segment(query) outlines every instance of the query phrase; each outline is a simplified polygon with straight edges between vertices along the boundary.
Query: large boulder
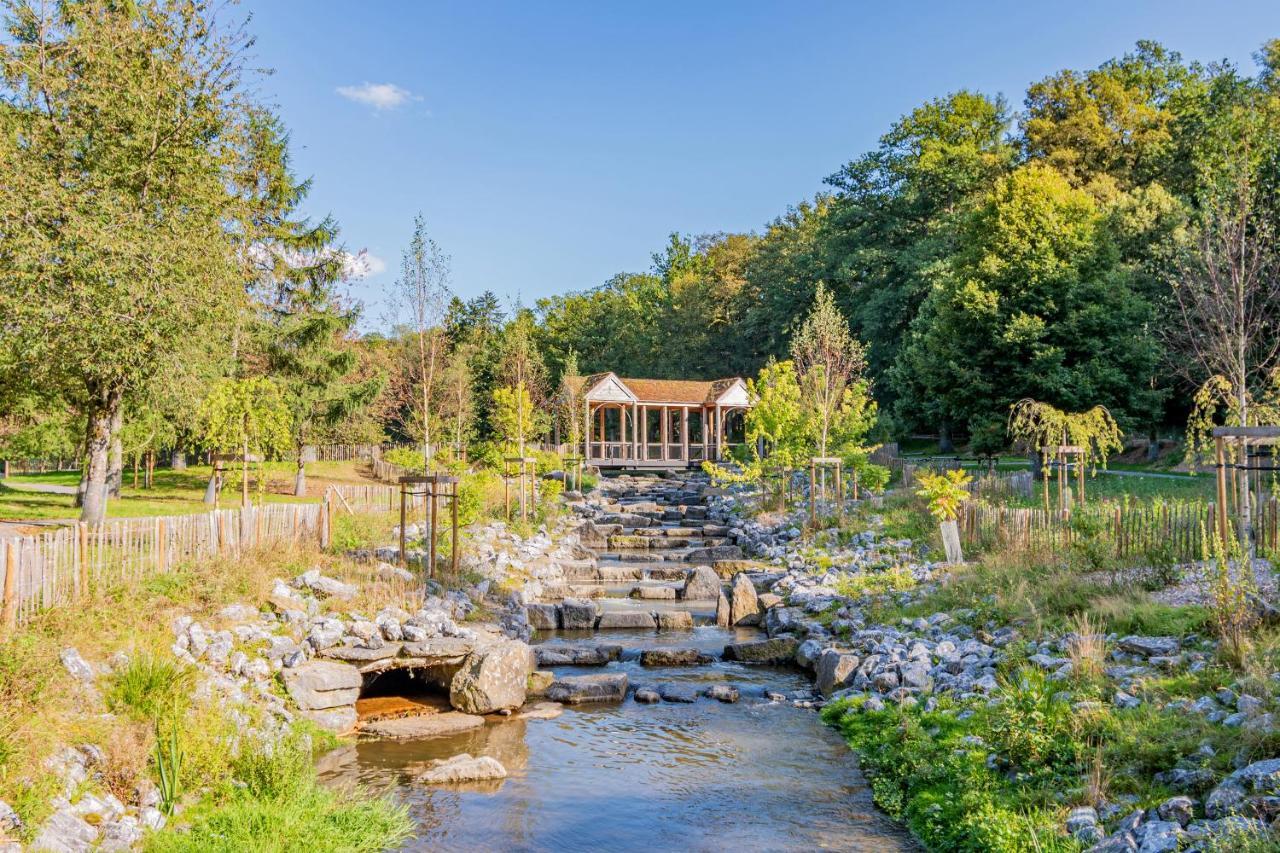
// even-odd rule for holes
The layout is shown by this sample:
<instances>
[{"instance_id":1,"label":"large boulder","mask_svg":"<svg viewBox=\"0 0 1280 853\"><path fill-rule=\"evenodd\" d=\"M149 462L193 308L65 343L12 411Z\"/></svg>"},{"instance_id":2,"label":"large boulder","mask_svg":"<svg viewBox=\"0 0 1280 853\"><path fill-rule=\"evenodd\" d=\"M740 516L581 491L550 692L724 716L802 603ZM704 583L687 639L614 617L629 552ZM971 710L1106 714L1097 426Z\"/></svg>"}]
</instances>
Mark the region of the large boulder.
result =
<instances>
[{"instance_id":1,"label":"large boulder","mask_svg":"<svg viewBox=\"0 0 1280 853\"><path fill-rule=\"evenodd\" d=\"M1181 643L1177 638L1166 636L1136 636L1132 635L1121 638L1117 643L1122 650L1135 654L1145 656L1169 656L1177 653Z\"/></svg>"},{"instance_id":2,"label":"large boulder","mask_svg":"<svg viewBox=\"0 0 1280 853\"><path fill-rule=\"evenodd\" d=\"M822 695L827 696L849 684L856 673L860 662L858 656L833 649L826 649L816 660L816 687Z\"/></svg>"},{"instance_id":3,"label":"large boulder","mask_svg":"<svg viewBox=\"0 0 1280 853\"><path fill-rule=\"evenodd\" d=\"M303 711L316 711L347 706L353 706L359 696L362 680L359 670L350 664L314 660L281 671L286 690Z\"/></svg>"},{"instance_id":4,"label":"large boulder","mask_svg":"<svg viewBox=\"0 0 1280 853\"><path fill-rule=\"evenodd\" d=\"M625 673L564 677L556 680L546 692L546 699L567 704L580 704L600 702L620 702L625 699L628 687L628 679Z\"/></svg>"},{"instance_id":5,"label":"large boulder","mask_svg":"<svg viewBox=\"0 0 1280 853\"><path fill-rule=\"evenodd\" d=\"M738 573L733 578L731 592L730 625L737 626L758 625L760 620L758 598L754 585L745 573Z\"/></svg>"},{"instance_id":6,"label":"large boulder","mask_svg":"<svg viewBox=\"0 0 1280 853\"><path fill-rule=\"evenodd\" d=\"M721 591L718 597L715 618L716 626L720 628L728 628L731 624L731 606L728 598Z\"/></svg>"},{"instance_id":7,"label":"large boulder","mask_svg":"<svg viewBox=\"0 0 1280 853\"><path fill-rule=\"evenodd\" d=\"M682 594L682 598L686 600L704 600L715 601L722 594L721 579L709 566L695 566L686 579Z\"/></svg>"},{"instance_id":8,"label":"large boulder","mask_svg":"<svg viewBox=\"0 0 1280 853\"><path fill-rule=\"evenodd\" d=\"M692 630L694 626L692 614L686 611L657 611L658 629L665 630Z\"/></svg>"},{"instance_id":9,"label":"large boulder","mask_svg":"<svg viewBox=\"0 0 1280 853\"><path fill-rule=\"evenodd\" d=\"M773 638L766 640L751 641L726 645L724 651L724 659L748 663L791 663L800 642L793 638Z\"/></svg>"},{"instance_id":10,"label":"large boulder","mask_svg":"<svg viewBox=\"0 0 1280 853\"><path fill-rule=\"evenodd\" d=\"M485 714L505 710L513 710L525 704L528 675L535 670L534 656L529 646L518 640L506 640L475 650L453 678L450 687L450 703L456 710L471 714Z\"/></svg>"},{"instance_id":11,"label":"large boulder","mask_svg":"<svg viewBox=\"0 0 1280 853\"><path fill-rule=\"evenodd\" d=\"M734 545L719 545L690 550L684 557L687 562L711 563L721 560L735 560L743 558L741 547Z\"/></svg>"}]
</instances>

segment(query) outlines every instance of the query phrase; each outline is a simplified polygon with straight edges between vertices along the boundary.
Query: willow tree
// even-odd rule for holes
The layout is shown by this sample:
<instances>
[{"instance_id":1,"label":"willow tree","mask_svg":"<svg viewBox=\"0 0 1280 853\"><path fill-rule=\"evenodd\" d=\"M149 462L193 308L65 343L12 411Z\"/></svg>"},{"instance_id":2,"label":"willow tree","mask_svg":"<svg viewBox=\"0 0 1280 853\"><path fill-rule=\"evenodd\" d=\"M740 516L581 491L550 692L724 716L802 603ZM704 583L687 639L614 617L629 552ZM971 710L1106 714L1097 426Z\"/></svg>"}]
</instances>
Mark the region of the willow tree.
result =
<instances>
[{"instance_id":1,"label":"willow tree","mask_svg":"<svg viewBox=\"0 0 1280 853\"><path fill-rule=\"evenodd\" d=\"M1054 455L1049 449L1061 446L1077 447L1077 464L1094 472L1100 466L1105 469L1109 456L1123 449L1122 432L1108 409L1100 405L1080 413L1068 413L1049 404L1025 397L1011 406L1007 429L1010 437L1038 455L1044 482L1044 498L1047 512L1048 506L1048 476Z\"/></svg>"},{"instance_id":2,"label":"willow tree","mask_svg":"<svg viewBox=\"0 0 1280 853\"><path fill-rule=\"evenodd\" d=\"M204 426L203 438L206 445L218 451L240 451L243 504L248 504L248 473L250 461L255 454L261 458L288 449L291 438L289 409L277 385L268 378L260 377L247 379L226 379L215 385L201 405L199 417ZM261 462L259 472L259 491L263 485Z\"/></svg>"},{"instance_id":3,"label":"willow tree","mask_svg":"<svg viewBox=\"0 0 1280 853\"><path fill-rule=\"evenodd\" d=\"M5 165L0 187L0 228L5 284L0 290L0 316L5 316L2 344L19 354L34 383L57 390L86 417L87 485L81 518L96 523L105 517L108 453L124 400L176 365L200 355L204 341L222 339L243 297L235 249L227 225L240 217L239 200L228 177L244 126L243 56L248 41L240 28L223 24L215 0L82 0L58 3L6 0L8 32L0 56L0 160Z\"/></svg>"}]
</instances>

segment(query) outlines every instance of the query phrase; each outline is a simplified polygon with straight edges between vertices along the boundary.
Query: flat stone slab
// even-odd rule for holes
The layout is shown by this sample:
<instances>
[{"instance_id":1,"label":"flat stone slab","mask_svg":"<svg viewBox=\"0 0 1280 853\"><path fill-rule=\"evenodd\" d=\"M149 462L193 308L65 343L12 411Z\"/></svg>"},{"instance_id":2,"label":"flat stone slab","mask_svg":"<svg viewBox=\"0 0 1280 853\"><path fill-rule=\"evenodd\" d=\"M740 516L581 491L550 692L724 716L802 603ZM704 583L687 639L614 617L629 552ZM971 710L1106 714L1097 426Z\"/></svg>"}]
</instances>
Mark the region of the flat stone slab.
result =
<instances>
[{"instance_id":1,"label":"flat stone slab","mask_svg":"<svg viewBox=\"0 0 1280 853\"><path fill-rule=\"evenodd\" d=\"M567 666L603 666L619 658L622 646L607 644L596 646L582 646L546 645L534 647L538 667Z\"/></svg>"},{"instance_id":2,"label":"flat stone slab","mask_svg":"<svg viewBox=\"0 0 1280 853\"><path fill-rule=\"evenodd\" d=\"M362 685L361 675L357 668L348 664L328 661L309 661L295 667L283 669L282 675L286 690L301 709L319 711L345 706L354 706Z\"/></svg>"},{"instance_id":3,"label":"flat stone slab","mask_svg":"<svg viewBox=\"0 0 1280 853\"><path fill-rule=\"evenodd\" d=\"M405 656L416 658L435 658L445 662L460 661L473 650L474 645L471 641L460 638L436 638L419 642L407 642L403 644L402 651Z\"/></svg>"},{"instance_id":4,"label":"flat stone slab","mask_svg":"<svg viewBox=\"0 0 1280 853\"><path fill-rule=\"evenodd\" d=\"M736 545L717 545L710 547L693 549L685 554L684 558L685 562L712 563L721 560L739 560L743 556L741 548Z\"/></svg>"},{"instance_id":5,"label":"flat stone slab","mask_svg":"<svg viewBox=\"0 0 1280 853\"><path fill-rule=\"evenodd\" d=\"M669 586L637 586L631 590L630 597L635 599L644 600L666 600L673 601L677 599L677 591L675 587Z\"/></svg>"},{"instance_id":6,"label":"flat stone slab","mask_svg":"<svg viewBox=\"0 0 1280 853\"><path fill-rule=\"evenodd\" d=\"M565 707L559 702L538 702L523 706L512 715L511 719L538 720L547 720L554 719L562 715Z\"/></svg>"},{"instance_id":7,"label":"flat stone slab","mask_svg":"<svg viewBox=\"0 0 1280 853\"><path fill-rule=\"evenodd\" d=\"M692 666L712 663L715 659L695 648L668 648L652 648L643 650L640 654L640 662L642 666L653 667Z\"/></svg>"},{"instance_id":8,"label":"flat stone slab","mask_svg":"<svg viewBox=\"0 0 1280 853\"><path fill-rule=\"evenodd\" d=\"M385 660L396 657L401 653L402 644L397 642L390 642L377 649L372 649L349 645L329 647L319 652L317 656L338 660L364 663Z\"/></svg>"},{"instance_id":9,"label":"flat stone slab","mask_svg":"<svg viewBox=\"0 0 1280 853\"><path fill-rule=\"evenodd\" d=\"M692 614L683 610L673 610L671 611L660 611L656 614L659 628L663 630L692 630L694 626Z\"/></svg>"},{"instance_id":10,"label":"flat stone slab","mask_svg":"<svg viewBox=\"0 0 1280 853\"><path fill-rule=\"evenodd\" d=\"M683 684L663 683L658 688L658 692L663 701L671 703L681 703L685 704L697 702L697 689L690 685Z\"/></svg>"},{"instance_id":11,"label":"flat stone slab","mask_svg":"<svg viewBox=\"0 0 1280 853\"><path fill-rule=\"evenodd\" d=\"M361 729L361 734L390 739L414 739L436 737L450 735L484 726L484 718L480 716L451 711L450 712L378 721L364 725Z\"/></svg>"},{"instance_id":12,"label":"flat stone slab","mask_svg":"<svg viewBox=\"0 0 1280 853\"><path fill-rule=\"evenodd\" d=\"M600 615L596 625L599 630L621 629L656 629L656 622L652 613L641 611L606 611Z\"/></svg>"},{"instance_id":13,"label":"flat stone slab","mask_svg":"<svg viewBox=\"0 0 1280 853\"><path fill-rule=\"evenodd\" d=\"M625 673L583 676L574 676L557 679L547 691L546 699L566 704L581 704L601 702L620 702L625 699L628 687L628 679Z\"/></svg>"},{"instance_id":14,"label":"flat stone slab","mask_svg":"<svg viewBox=\"0 0 1280 853\"><path fill-rule=\"evenodd\" d=\"M779 637L765 640L743 642L726 645L724 651L724 659L748 663L789 663L793 661L799 643L796 639Z\"/></svg>"}]
</instances>

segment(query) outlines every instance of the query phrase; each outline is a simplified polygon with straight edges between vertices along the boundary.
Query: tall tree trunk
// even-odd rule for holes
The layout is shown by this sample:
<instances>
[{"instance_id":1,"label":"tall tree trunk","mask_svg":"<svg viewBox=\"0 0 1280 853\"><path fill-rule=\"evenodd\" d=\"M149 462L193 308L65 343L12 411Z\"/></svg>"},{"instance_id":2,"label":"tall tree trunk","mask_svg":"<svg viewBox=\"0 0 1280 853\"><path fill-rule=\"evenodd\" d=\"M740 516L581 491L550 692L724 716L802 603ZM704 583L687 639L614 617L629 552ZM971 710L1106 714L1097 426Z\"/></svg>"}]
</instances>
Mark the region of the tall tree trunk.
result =
<instances>
[{"instance_id":1,"label":"tall tree trunk","mask_svg":"<svg viewBox=\"0 0 1280 853\"><path fill-rule=\"evenodd\" d=\"M954 453L955 449L951 433L951 426L949 421L944 419L939 426L939 453L944 454Z\"/></svg>"},{"instance_id":2,"label":"tall tree trunk","mask_svg":"<svg viewBox=\"0 0 1280 853\"><path fill-rule=\"evenodd\" d=\"M153 488L154 482L154 473L156 454L156 450L148 450L146 458L145 483L145 488L149 490Z\"/></svg>"},{"instance_id":3,"label":"tall tree trunk","mask_svg":"<svg viewBox=\"0 0 1280 853\"><path fill-rule=\"evenodd\" d=\"M174 470L185 470L187 467L186 453L182 450L176 449L172 451L171 460L171 468Z\"/></svg>"},{"instance_id":4,"label":"tall tree trunk","mask_svg":"<svg viewBox=\"0 0 1280 853\"><path fill-rule=\"evenodd\" d=\"M123 481L123 471L124 465L121 433L123 412L122 407L117 406L110 423L111 436L110 443L110 453L108 475L108 488L109 496L113 498L120 498Z\"/></svg>"},{"instance_id":5,"label":"tall tree trunk","mask_svg":"<svg viewBox=\"0 0 1280 853\"><path fill-rule=\"evenodd\" d=\"M112 435L111 429L121 405L121 395L119 391L111 390L96 396L88 415L86 454L86 464L87 480L81 517L81 521L88 523L100 523L105 519L108 493L107 488L109 457Z\"/></svg>"},{"instance_id":6,"label":"tall tree trunk","mask_svg":"<svg viewBox=\"0 0 1280 853\"><path fill-rule=\"evenodd\" d=\"M82 447L81 456L81 475L73 503L76 508L83 508L88 482L88 451L89 441L88 437L90 430L88 423L86 425L86 437Z\"/></svg>"}]
</instances>

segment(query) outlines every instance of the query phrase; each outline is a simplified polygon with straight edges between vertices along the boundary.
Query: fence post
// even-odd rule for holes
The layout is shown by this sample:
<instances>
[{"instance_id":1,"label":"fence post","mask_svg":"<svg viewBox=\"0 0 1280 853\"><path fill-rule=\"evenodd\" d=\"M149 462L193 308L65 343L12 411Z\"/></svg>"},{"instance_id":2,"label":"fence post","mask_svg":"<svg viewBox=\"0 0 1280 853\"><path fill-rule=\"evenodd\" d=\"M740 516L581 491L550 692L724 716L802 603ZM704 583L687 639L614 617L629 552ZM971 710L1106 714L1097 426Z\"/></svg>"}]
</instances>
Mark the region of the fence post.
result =
<instances>
[{"instance_id":1,"label":"fence post","mask_svg":"<svg viewBox=\"0 0 1280 853\"><path fill-rule=\"evenodd\" d=\"M19 539L12 538L2 544L5 550L3 594L3 625L8 632L16 628L17 608L17 576L18 570L16 549Z\"/></svg>"},{"instance_id":2,"label":"fence post","mask_svg":"<svg viewBox=\"0 0 1280 853\"><path fill-rule=\"evenodd\" d=\"M167 525L163 518L157 519L156 540L157 547L156 562L156 568L158 573L163 573L167 571L168 566L167 551Z\"/></svg>"},{"instance_id":3,"label":"fence post","mask_svg":"<svg viewBox=\"0 0 1280 853\"><path fill-rule=\"evenodd\" d=\"M332 532L335 510L335 505L331 497L332 486L326 490L324 502L324 532L321 541L321 548L329 548L332 538Z\"/></svg>"},{"instance_id":4,"label":"fence post","mask_svg":"<svg viewBox=\"0 0 1280 853\"><path fill-rule=\"evenodd\" d=\"M86 597L89 593L89 571L88 548L88 525L84 522L78 522L77 527L79 554L79 571L81 595Z\"/></svg>"}]
</instances>

